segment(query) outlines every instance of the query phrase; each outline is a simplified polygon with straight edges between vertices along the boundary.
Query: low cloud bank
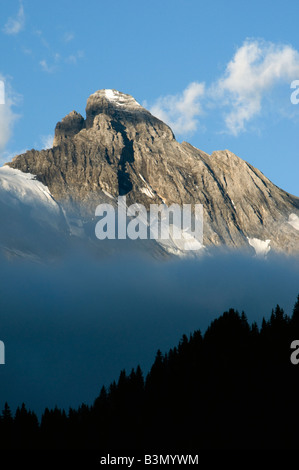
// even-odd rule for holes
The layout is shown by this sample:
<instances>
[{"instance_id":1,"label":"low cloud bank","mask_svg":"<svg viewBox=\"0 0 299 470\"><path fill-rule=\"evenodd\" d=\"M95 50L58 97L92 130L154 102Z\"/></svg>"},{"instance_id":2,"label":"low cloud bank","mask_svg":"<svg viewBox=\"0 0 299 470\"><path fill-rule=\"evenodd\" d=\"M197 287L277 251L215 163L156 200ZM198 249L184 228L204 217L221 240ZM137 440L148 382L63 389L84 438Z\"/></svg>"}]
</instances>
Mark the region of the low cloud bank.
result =
<instances>
[{"instance_id":1,"label":"low cloud bank","mask_svg":"<svg viewBox=\"0 0 299 470\"><path fill-rule=\"evenodd\" d=\"M52 408L56 404L61 407L77 406L83 401L90 404L99 392L101 386L117 378L122 367L128 371L139 363L146 373L152 362L158 347L164 352L176 345L183 333L188 334L196 329L204 331L212 319L222 314L224 310L232 307L246 313L250 322L257 321L259 325L263 316L267 317L278 302L290 315L299 290L299 259L273 256L267 260L247 257L239 254L233 255L224 254L195 260L179 260L160 262L125 256L111 257L96 262L81 255L75 256L50 266L30 263L1 261L0 336L6 347L6 364L0 367L1 384L0 407L6 399L13 409L24 401L26 405L39 413L47 406Z\"/></svg>"}]
</instances>

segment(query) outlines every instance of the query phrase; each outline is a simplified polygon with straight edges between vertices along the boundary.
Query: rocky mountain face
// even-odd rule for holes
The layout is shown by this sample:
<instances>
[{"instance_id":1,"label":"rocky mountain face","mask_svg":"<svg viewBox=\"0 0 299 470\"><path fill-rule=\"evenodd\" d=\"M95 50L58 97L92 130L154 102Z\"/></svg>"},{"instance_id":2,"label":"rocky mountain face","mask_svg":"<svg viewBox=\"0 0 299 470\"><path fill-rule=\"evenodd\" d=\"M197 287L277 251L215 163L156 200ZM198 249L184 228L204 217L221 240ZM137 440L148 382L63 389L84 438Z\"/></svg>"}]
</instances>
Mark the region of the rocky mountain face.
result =
<instances>
[{"instance_id":1,"label":"rocky mountain face","mask_svg":"<svg viewBox=\"0 0 299 470\"><path fill-rule=\"evenodd\" d=\"M126 195L128 204L138 202L149 208L150 204L203 204L204 212L203 226L204 234L203 243L205 247L218 246L241 247L264 254L271 249L288 253L299 253L299 198L291 195L276 186L257 169L228 150L214 152L210 155L185 142L177 142L171 129L136 102L133 97L114 90L99 90L88 98L85 119L74 110L56 125L53 148L40 151L32 150L17 156L7 165L24 173L30 173L49 190L55 201L62 207L68 222L75 234L76 228L94 227L95 207L103 201L113 203L119 195Z\"/></svg>"}]
</instances>

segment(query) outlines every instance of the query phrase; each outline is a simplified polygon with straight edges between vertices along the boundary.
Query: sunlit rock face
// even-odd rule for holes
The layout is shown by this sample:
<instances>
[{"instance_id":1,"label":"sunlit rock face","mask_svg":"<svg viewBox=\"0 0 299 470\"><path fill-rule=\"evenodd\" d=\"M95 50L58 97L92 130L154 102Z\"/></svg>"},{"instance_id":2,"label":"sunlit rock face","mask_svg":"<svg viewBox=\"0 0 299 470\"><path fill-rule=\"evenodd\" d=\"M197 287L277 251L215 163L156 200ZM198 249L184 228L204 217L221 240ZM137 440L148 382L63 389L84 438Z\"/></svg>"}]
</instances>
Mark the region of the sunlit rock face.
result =
<instances>
[{"instance_id":1,"label":"sunlit rock face","mask_svg":"<svg viewBox=\"0 0 299 470\"><path fill-rule=\"evenodd\" d=\"M53 148L40 151L31 150L14 158L8 165L12 168L35 175L37 180L45 185L54 199L63 209L69 220L76 220L84 232L85 223L89 228L94 216L96 206L104 201L113 204L119 195L126 196L128 205L137 202L149 209L150 204L202 204L204 217L204 247L220 246L250 249L253 254L277 251L299 253L299 234L297 222L299 215L299 200L276 186L257 169L228 150L216 151L210 155L185 142L177 142L171 129L143 107L131 96L118 90L98 90L88 98L86 108L86 119L74 110L56 125Z\"/></svg>"}]
</instances>

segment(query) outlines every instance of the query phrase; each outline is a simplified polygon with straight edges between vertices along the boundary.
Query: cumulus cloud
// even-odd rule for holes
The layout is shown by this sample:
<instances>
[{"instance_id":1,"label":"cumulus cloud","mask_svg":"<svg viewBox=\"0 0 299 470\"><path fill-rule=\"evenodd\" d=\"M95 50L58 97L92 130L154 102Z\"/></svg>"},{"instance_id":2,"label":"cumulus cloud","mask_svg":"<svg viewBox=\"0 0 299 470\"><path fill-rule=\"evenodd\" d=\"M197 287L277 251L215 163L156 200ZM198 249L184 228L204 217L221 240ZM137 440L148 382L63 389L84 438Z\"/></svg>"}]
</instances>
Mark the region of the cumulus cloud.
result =
<instances>
[{"instance_id":1,"label":"cumulus cloud","mask_svg":"<svg viewBox=\"0 0 299 470\"><path fill-rule=\"evenodd\" d=\"M244 130L247 123L261 112L263 98L271 91L274 86L284 82L289 83L295 78L299 77L299 54L295 49L288 45L279 45L259 40L247 40L236 52L233 58L227 65L224 75L211 87L210 92L222 104L227 106L231 109L225 116L225 122L227 130L234 135L237 135Z\"/></svg>"},{"instance_id":2,"label":"cumulus cloud","mask_svg":"<svg viewBox=\"0 0 299 470\"><path fill-rule=\"evenodd\" d=\"M187 87L182 93L174 95L170 95L158 98L154 104L150 108L151 113L169 125L176 134L192 133L196 130L199 124L198 117L202 112L202 108L200 100L203 96L205 91L205 87L204 83L192 82Z\"/></svg>"},{"instance_id":3,"label":"cumulus cloud","mask_svg":"<svg viewBox=\"0 0 299 470\"><path fill-rule=\"evenodd\" d=\"M9 82L0 74L0 80L5 83L5 103L0 105L0 152L3 152L8 142L11 137L14 124L19 115L15 113L13 109L15 105L16 105L20 98L12 89Z\"/></svg>"},{"instance_id":4,"label":"cumulus cloud","mask_svg":"<svg viewBox=\"0 0 299 470\"><path fill-rule=\"evenodd\" d=\"M14 35L18 34L24 28L25 24L25 16L24 7L22 1L20 1L20 4L18 12L16 16L16 17L9 17L3 29L4 34Z\"/></svg>"},{"instance_id":5,"label":"cumulus cloud","mask_svg":"<svg viewBox=\"0 0 299 470\"><path fill-rule=\"evenodd\" d=\"M179 135L195 132L201 124L198 117L211 112L217 112L225 110L223 117L226 132L236 136L246 130L248 123L263 112L267 106L267 97L273 97L274 88L282 84L287 84L288 88L293 81L299 78L299 52L289 45L277 44L255 39L247 39L236 51L233 57L226 66L222 75L211 84L206 85L202 82L191 82L184 91L175 95L161 96L149 109L153 114L168 124Z\"/></svg>"}]
</instances>

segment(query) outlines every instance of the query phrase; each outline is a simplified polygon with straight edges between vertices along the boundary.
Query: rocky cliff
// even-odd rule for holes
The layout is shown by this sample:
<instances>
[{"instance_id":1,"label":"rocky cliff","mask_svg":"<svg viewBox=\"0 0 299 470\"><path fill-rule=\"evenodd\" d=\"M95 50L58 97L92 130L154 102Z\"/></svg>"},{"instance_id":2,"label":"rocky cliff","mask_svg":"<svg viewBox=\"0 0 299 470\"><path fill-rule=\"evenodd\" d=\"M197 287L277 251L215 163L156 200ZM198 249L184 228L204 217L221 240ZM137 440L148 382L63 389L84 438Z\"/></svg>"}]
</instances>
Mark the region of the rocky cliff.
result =
<instances>
[{"instance_id":1,"label":"rocky cliff","mask_svg":"<svg viewBox=\"0 0 299 470\"><path fill-rule=\"evenodd\" d=\"M128 203L139 202L148 207L152 203L204 204L204 246L218 246L245 247L265 254L269 249L291 253L299 252L299 198L289 194L276 186L257 169L228 150L216 151L209 155L185 142L177 142L171 129L139 104L129 95L113 90L99 90L88 98L85 119L74 110L56 125L53 148L40 151L31 150L14 158L8 165L25 173L31 173L48 188L54 199L60 203L71 217L78 217L87 223L94 215L96 206L104 200L113 201L119 195L126 195Z\"/></svg>"}]
</instances>

